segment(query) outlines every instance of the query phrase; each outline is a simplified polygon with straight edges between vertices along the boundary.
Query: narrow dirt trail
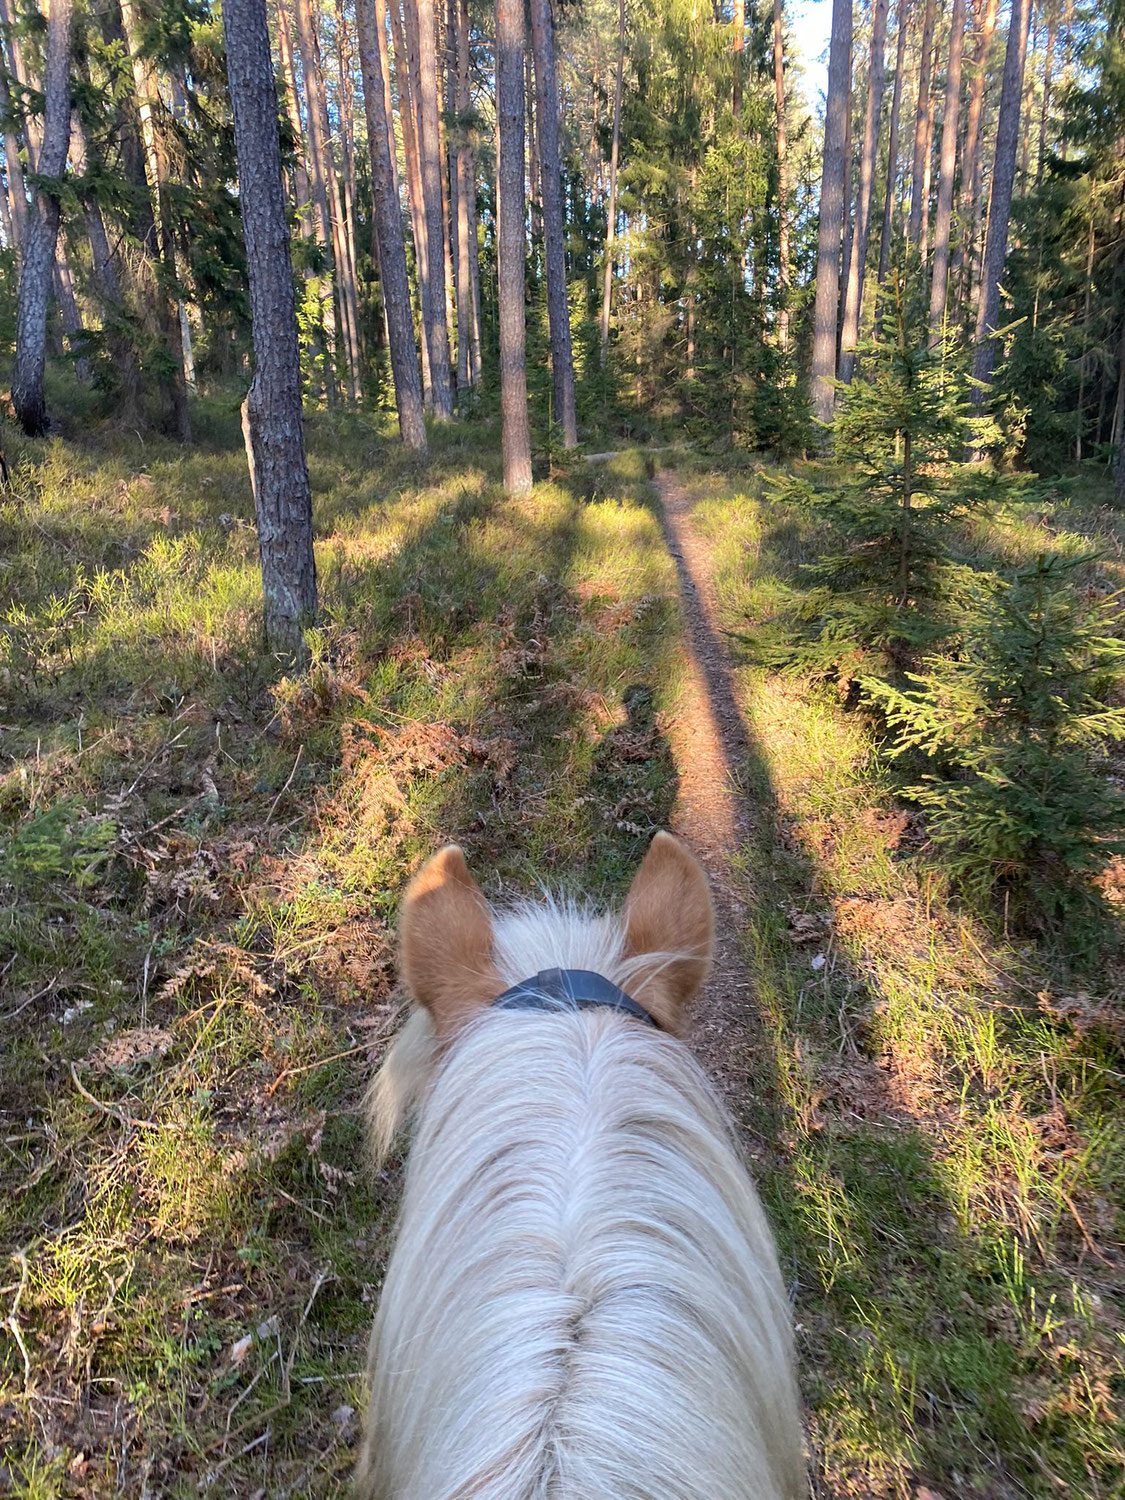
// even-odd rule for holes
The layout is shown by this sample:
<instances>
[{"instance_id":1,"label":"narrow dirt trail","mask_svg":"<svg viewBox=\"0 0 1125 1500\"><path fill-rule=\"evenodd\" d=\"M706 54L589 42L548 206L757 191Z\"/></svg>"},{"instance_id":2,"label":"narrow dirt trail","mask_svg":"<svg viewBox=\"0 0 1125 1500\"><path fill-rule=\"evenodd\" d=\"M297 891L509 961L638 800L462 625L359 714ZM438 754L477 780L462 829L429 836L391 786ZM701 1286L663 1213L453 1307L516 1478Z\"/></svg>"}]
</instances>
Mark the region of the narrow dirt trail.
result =
<instances>
[{"instance_id":1,"label":"narrow dirt trail","mask_svg":"<svg viewBox=\"0 0 1125 1500\"><path fill-rule=\"evenodd\" d=\"M656 478L668 548L676 566L685 616L689 674L679 715L668 731L679 775L679 793L673 817L675 830L695 852L710 876L717 917L716 960L695 1025L693 1043L703 1063L722 1088L736 1117L745 1125L744 1057L760 1036L752 983L738 953L737 938L747 901L754 898L747 875L736 867L735 858L751 827L753 812L741 780L750 750L736 695L734 677L719 628L710 549L691 527L692 498L671 472L663 469Z\"/></svg>"}]
</instances>

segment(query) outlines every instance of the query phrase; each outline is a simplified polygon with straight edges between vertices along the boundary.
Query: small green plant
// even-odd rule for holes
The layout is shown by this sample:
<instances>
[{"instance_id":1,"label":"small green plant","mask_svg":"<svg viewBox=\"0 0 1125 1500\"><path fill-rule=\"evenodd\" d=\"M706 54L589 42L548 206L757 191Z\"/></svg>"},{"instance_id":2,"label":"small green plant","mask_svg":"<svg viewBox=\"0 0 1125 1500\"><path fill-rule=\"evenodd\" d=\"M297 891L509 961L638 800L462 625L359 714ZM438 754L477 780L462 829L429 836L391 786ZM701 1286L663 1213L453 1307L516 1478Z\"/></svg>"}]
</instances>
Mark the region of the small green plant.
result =
<instances>
[{"instance_id":1,"label":"small green plant","mask_svg":"<svg viewBox=\"0 0 1125 1500\"><path fill-rule=\"evenodd\" d=\"M1049 919L1067 910L1111 854L1125 851L1125 797L1106 774L1105 751L1111 742L1125 739L1125 707L1113 705L1125 687L1125 611L1119 598L1083 603L1069 582L1075 567L1092 559L1042 554L1034 565L1008 579L981 580L955 655L930 657L905 691L873 678L863 684L869 701L880 707L897 739L892 756L919 751L940 769L907 792L930 813L930 837L958 885L975 898L1006 890L1030 916Z\"/></svg>"},{"instance_id":2,"label":"small green plant","mask_svg":"<svg viewBox=\"0 0 1125 1500\"><path fill-rule=\"evenodd\" d=\"M109 817L92 815L74 799L63 799L51 806L35 812L17 827L0 847L0 888L7 886L18 897L58 895L61 885L70 884L80 891L90 887L111 855L111 847L116 834L115 824Z\"/></svg>"}]
</instances>

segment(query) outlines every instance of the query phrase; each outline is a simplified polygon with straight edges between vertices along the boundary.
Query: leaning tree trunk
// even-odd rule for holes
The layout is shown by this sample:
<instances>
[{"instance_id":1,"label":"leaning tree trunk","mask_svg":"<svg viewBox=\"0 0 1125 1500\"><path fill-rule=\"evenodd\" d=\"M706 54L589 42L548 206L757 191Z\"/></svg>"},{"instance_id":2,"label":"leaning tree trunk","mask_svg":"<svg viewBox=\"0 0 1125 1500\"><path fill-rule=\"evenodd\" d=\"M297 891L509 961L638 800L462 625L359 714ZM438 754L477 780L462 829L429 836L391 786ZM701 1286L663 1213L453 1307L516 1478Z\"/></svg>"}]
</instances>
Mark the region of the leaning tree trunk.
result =
<instances>
[{"instance_id":1,"label":"leaning tree trunk","mask_svg":"<svg viewBox=\"0 0 1125 1500\"><path fill-rule=\"evenodd\" d=\"M17 251L22 249L27 237L27 203L23 167L19 152L19 142L14 130L13 104L11 99L7 73L0 58L0 113L5 123L4 144L8 199L10 204L11 242Z\"/></svg>"},{"instance_id":2,"label":"leaning tree trunk","mask_svg":"<svg viewBox=\"0 0 1125 1500\"><path fill-rule=\"evenodd\" d=\"M883 210L877 278L877 284L881 288L886 279L889 268L894 215L895 190L898 172L898 150L902 87L905 64L905 51L909 28L911 0L899 0L895 73L888 133L886 187Z\"/></svg>"},{"instance_id":3,"label":"leaning tree trunk","mask_svg":"<svg viewBox=\"0 0 1125 1500\"><path fill-rule=\"evenodd\" d=\"M852 238L842 327L839 374L841 382L850 383L854 372L864 285L885 74L884 54L888 8L888 0L874 0L870 49L869 78L859 183L855 231Z\"/></svg>"},{"instance_id":4,"label":"leaning tree trunk","mask_svg":"<svg viewBox=\"0 0 1125 1500\"><path fill-rule=\"evenodd\" d=\"M401 435L407 448L425 453L427 444L401 214L390 151L383 79L385 37L377 23L374 0L357 0L356 9L373 194L373 204L380 274L388 331L389 349Z\"/></svg>"},{"instance_id":5,"label":"leaning tree trunk","mask_svg":"<svg viewBox=\"0 0 1125 1500\"><path fill-rule=\"evenodd\" d=\"M266 637L270 649L289 657L301 657L304 630L316 616L316 582L309 478L303 437L298 335L278 132L278 109L265 0L225 0L223 11L226 58L240 180L240 204L248 264L255 370L244 408L244 422L259 538Z\"/></svg>"},{"instance_id":6,"label":"leaning tree trunk","mask_svg":"<svg viewBox=\"0 0 1125 1500\"><path fill-rule=\"evenodd\" d=\"M991 380L996 356L996 342L993 335L998 321L1000 302L1000 284L1006 262L1009 221L1019 141L1020 111L1031 0L1012 0L1012 5L997 126L995 153L972 369L974 407L983 406Z\"/></svg>"},{"instance_id":7,"label":"leaning tree trunk","mask_svg":"<svg viewBox=\"0 0 1125 1500\"><path fill-rule=\"evenodd\" d=\"M434 0L406 0L408 7L414 7L418 32L419 88L417 113L419 158L428 251L428 276L422 288L423 333L427 343L434 412L439 419L447 420L453 417L453 394L450 367L450 349L446 311L444 260L444 231L441 184L441 156L438 106Z\"/></svg>"},{"instance_id":8,"label":"leaning tree trunk","mask_svg":"<svg viewBox=\"0 0 1125 1500\"><path fill-rule=\"evenodd\" d=\"M15 364L11 393L16 415L27 435L40 436L49 428L44 393L47 312L60 217L60 202L57 189L45 184L60 179L65 171L70 135L70 96L69 77L72 0L44 0L47 11L47 36L44 78L44 127L37 172L44 183L33 190L32 212L20 271Z\"/></svg>"},{"instance_id":9,"label":"leaning tree trunk","mask_svg":"<svg viewBox=\"0 0 1125 1500\"><path fill-rule=\"evenodd\" d=\"M773 54L778 183L778 302L777 323L778 345L780 352L787 353L789 344L789 297L790 275L789 220L788 205L789 185L787 143L782 0L773 0Z\"/></svg>"},{"instance_id":10,"label":"leaning tree trunk","mask_svg":"<svg viewBox=\"0 0 1125 1500\"><path fill-rule=\"evenodd\" d=\"M965 0L953 0L953 7L946 83L933 255L929 324L931 340L936 341L942 337L946 309L952 211L961 86L962 55L964 32Z\"/></svg>"},{"instance_id":11,"label":"leaning tree trunk","mask_svg":"<svg viewBox=\"0 0 1125 1500\"><path fill-rule=\"evenodd\" d=\"M929 116L929 96L936 11L936 0L926 0L919 63L919 79L916 103L911 200L907 234L909 243L917 246L920 240L927 171L927 124Z\"/></svg>"},{"instance_id":12,"label":"leaning tree trunk","mask_svg":"<svg viewBox=\"0 0 1125 1500\"><path fill-rule=\"evenodd\" d=\"M564 449L577 446L577 431L574 376L566 276L561 165L559 143L559 98L555 56L555 45L550 0L529 0L536 81L547 294L555 418L561 430Z\"/></svg>"},{"instance_id":13,"label":"leaning tree trunk","mask_svg":"<svg viewBox=\"0 0 1125 1500\"><path fill-rule=\"evenodd\" d=\"M496 0L496 83L498 147L498 275L502 438L504 481L508 494L525 494L531 487L532 479L525 360L525 267L526 259L524 171L524 0Z\"/></svg>"},{"instance_id":14,"label":"leaning tree trunk","mask_svg":"<svg viewBox=\"0 0 1125 1500\"><path fill-rule=\"evenodd\" d=\"M625 0L618 0L618 51L614 99L608 197L605 254L603 270L602 300L600 326L600 365L604 370L607 361L610 327L617 206L617 190L622 92L625 46Z\"/></svg>"},{"instance_id":15,"label":"leaning tree trunk","mask_svg":"<svg viewBox=\"0 0 1125 1500\"><path fill-rule=\"evenodd\" d=\"M836 364L836 341L846 169L845 148L850 91L850 62L852 42L852 0L833 0L832 24L821 188L812 359L813 405L816 418L827 425L832 419L834 408L834 376Z\"/></svg>"}]
</instances>

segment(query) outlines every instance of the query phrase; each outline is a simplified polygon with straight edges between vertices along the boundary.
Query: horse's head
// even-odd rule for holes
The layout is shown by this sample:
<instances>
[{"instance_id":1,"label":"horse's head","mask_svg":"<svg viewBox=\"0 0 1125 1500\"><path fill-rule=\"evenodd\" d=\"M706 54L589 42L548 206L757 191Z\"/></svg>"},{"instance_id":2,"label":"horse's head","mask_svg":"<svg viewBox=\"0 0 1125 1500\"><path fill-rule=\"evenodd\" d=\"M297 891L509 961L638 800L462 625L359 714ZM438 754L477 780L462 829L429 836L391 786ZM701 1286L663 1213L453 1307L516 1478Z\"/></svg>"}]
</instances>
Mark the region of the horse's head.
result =
<instances>
[{"instance_id":1,"label":"horse's head","mask_svg":"<svg viewBox=\"0 0 1125 1500\"><path fill-rule=\"evenodd\" d=\"M681 842L662 831L653 840L619 913L599 914L577 906L547 899L493 912L469 870L461 849L451 844L430 858L409 885L400 912L400 970L415 1007L377 1078L372 1099L373 1138L380 1153L388 1147L398 1125L424 1092L436 1060L467 1025L487 1010L508 989L549 968L592 971L627 993L666 1032L680 1037L686 1029L688 1007L710 971L714 942L714 914L704 871Z\"/></svg>"},{"instance_id":2,"label":"horse's head","mask_svg":"<svg viewBox=\"0 0 1125 1500\"><path fill-rule=\"evenodd\" d=\"M664 1031L682 1035L687 1007L709 972L714 942L714 918L706 878L698 862L676 838L662 831L656 835L631 886L620 917L604 918L549 903L494 917L458 846L448 845L426 863L406 890L400 918L401 968L410 996L429 1013L438 1040L446 1041L481 1010L492 1004L507 986L529 976L512 972L523 960L530 974L562 959L604 972L607 979L625 986ZM543 947L532 955L538 936Z\"/></svg>"}]
</instances>

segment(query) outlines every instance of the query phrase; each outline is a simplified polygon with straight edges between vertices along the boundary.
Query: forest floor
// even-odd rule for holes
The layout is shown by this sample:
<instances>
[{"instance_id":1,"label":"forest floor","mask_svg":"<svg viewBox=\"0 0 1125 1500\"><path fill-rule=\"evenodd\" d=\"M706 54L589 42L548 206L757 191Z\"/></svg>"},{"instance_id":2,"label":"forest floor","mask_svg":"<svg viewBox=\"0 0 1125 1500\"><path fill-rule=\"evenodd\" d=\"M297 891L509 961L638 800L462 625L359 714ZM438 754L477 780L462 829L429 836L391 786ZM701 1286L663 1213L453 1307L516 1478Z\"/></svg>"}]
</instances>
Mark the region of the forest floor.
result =
<instances>
[{"instance_id":1,"label":"forest floor","mask_svg":"<svg viewBox=\"0 0 1125 1500\"><path fill-rule=\"evenodd\" d=\"M693 457L663 453L658 487L639 452L582 465L513 502L498 487L495 434L485 423L447 429L422 467L366 419L324 413L309 424L324 621L307 671L280 680L255 638L256 541L235 412L203 411L194 449L95 431L13 450L13 490L0 501L0 1487L19 1496L331 1496L345 1493L363 1402L365 1346L395 1208L399 1171L364 1167L359 1100L399 1015L392 946L395 906L409 872L439 842L459 840L491 895L551 884L608 900L620 896L654 829L672 822L712 869L725 938L696 1038L744 1130L796 1299L814 1485L820 1496L1110 1497L1122 1486L1123 1288L1120 978L1076 974L1065 956L957 908L924 870L915 815L895 802L862 723L828 695L732 656L732 639L815 544L804 519L767 498L756 474L713 474ZM1033 550L1049 534L1094 534L1120 554L1123 520L1093 499L1025 507L982 545Z\"/></svg>"}]
</instances>

